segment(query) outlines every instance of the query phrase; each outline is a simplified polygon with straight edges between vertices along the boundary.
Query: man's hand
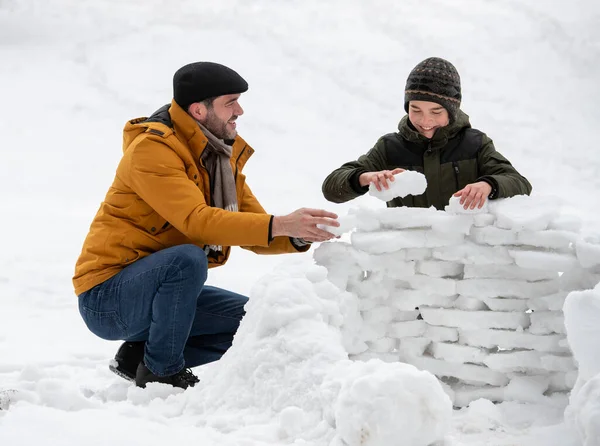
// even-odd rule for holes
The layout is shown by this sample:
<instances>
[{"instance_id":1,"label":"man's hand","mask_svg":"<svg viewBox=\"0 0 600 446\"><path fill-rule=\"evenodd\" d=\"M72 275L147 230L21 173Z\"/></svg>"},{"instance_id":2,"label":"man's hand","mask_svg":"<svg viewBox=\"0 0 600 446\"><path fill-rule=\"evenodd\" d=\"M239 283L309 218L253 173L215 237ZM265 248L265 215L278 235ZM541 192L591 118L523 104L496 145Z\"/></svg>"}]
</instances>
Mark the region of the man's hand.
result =
<instances>
[{"instance_id":1,"label":"man's hand","mask_svg":"<svg viewBox=\"0 0 600 446\"><path fill-rule=\"evenodd\" d=\"M359 176L359 184L364 187L369 185L370 183L374 184L378 191L382 191L382 189L389 189L388 181L394 181L393 175L406 171L400 168L397 168L393 170L385 170L377 172L365 172Z\"/></svg>"},{"instance_id":2,"label":"man's hand","mask_svg":"<svg viewBox=\"0 0 600 446\"><path fill-rule=\"evenodd\" d=\"M475 209L477 206L480 210L493 189L486 181L481 181L479 182L473 183L466 186L453 195L457 197L461 197L460 204L463 205L464 209Z\"/></svg>"},{"instance_id":3,"label":"man's hand","mask_svg":"<svg viewBox=\"0 0 600 446\"><path fill-rule=\"evenodd\" d=\"M323 210L315 209L301 208L285 216L278 216L274 217L272 227L272 236L287 236L299 238L312 242L321 242L329 240L336 237L334 234L318 228L317 224L328 226L339 227L338 217L336 214Z\"/></svg>"}]
</instances>

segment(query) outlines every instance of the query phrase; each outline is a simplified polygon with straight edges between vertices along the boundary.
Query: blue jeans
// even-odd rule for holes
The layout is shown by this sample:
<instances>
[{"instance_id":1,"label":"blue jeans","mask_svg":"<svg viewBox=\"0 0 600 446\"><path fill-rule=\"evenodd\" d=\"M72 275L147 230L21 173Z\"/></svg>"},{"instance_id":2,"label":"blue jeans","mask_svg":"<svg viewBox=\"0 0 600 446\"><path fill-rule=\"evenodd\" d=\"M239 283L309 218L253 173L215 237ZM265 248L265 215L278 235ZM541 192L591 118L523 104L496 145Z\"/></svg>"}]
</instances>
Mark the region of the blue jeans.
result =
<instances>
[{"instance_id":1,"label":"blue jeans","mask_svg":"<svg viewBox=\"0 0 600 446\"><path fill-rule=\"evenodd\" d=\"M156 252L133 263L106 281L79 295L79 310L88 328L99 337L108 340L145 341L144 363L154 375L165 376L175 374L185 367L192 367L218 360L232 344L233 337L244 314L244 306L249 299L244 296L204 284L207 278L208 264L204 250L194 245L189 244L172 247Z\"/></svg>"}]
</instances>

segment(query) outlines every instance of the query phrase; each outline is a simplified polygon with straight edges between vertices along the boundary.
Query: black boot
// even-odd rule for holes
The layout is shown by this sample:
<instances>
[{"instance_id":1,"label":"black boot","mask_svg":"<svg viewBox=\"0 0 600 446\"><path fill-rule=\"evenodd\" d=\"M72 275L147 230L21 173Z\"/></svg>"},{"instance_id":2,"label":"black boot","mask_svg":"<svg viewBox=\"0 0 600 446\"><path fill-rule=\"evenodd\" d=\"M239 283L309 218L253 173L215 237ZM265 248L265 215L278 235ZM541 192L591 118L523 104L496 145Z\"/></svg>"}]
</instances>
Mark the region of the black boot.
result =
<instances>
[{"instance_id":1,"label":"black boot","mask_svg":"<svg viewBox=\"0 0 600 446\"><path fill-rule=\"evenodd\" d=\"M141 341L139 342L124 342L120 347L116 354L113 362L109 365L109 369L116 374L130 381L135 381L138 365L143 361L145 342Z\"/></svg>"},{"instance_id":2,"label":"black boot","mask_svg":"<svg viewBox=\"0 0 600 446\"><path fill-rule=\"evenodd\" d=\"M140 362L138 366L135 378L136 386L145 388L147 383L156 382L168 384L179 388L186 389L193 386L200 381L190 370L185 368L175 374L167 376L157 376L150 371L143 362Z\"/></svg>"}]
</instances>

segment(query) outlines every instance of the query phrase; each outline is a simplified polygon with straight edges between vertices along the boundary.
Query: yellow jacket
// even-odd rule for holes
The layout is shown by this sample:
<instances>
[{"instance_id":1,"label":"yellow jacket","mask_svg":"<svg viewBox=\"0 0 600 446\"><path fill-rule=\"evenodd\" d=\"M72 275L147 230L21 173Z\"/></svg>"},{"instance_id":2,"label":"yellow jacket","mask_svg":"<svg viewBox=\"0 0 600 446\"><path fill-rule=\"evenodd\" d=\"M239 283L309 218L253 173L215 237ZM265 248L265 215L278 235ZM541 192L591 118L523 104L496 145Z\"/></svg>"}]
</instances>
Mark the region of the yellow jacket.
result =
<instances>
[{"instance_id":1,"label":"yellow jacket","mask_svg":"<svg viewBox=\"0 0 600 446\"><path fill-rule=\"evenodd\" d=\"M129 121L124 128L123 156L117 169L115 178L91 225L75 268L73 283L77 295L112 277L131 263L157 251L177 245L192 243L203 248L207 245L223 245L223 252L217 256L209 256L209 268L223 265L228 259L231 246L240 246L261 254L273 254L298 252L287 237L275 237L269 244L269 227L272 216L267 214L246 184L242 169L254 150L238 135L234 142L231 163L236 183L239 212L232 212L211 206L209 176L201 160L201 155L207 144L207 139L193 118L174 102L157 111L151 118L140 118ZM299 249L306 252L308 246Z\"/></svg>"}]
</instances>

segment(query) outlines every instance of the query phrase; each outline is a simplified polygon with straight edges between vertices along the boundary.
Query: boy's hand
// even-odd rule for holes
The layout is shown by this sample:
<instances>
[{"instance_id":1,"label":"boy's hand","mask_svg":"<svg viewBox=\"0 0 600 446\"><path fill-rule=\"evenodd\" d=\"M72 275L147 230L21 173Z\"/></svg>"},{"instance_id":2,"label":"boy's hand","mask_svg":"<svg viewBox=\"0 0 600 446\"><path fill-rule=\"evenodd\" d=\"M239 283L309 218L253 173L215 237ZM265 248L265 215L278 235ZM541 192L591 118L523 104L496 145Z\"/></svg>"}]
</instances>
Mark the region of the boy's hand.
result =
<instances>
[{"instance_id":1,"label":"boy's hand","mask_svg":"<svg viewBox=\"0 0 600 446\"><path fill-rule=\"evenodd\" d=\"M365 172L359 176L359 184L364 187L369 185L370 183L374 184L378 191L380 191L383 189L389 189L388 181L394 181L394 175L406 171L400 168L397 168L393 170L385 170L377 172Z\"/></svg>"},{"instance_id":2,"label":"boy's hand","mask_svg":"<svg viewBox=\"0 0 600 446\"><path fill-rule=\"evenodd\" d=\"M473 183L466 186L454 194L455 197L460 197L460 204L463 205L464 209L475 209L475 207L482 208L486 200L489 196L493 188L485 181L481 181L479 182Z\"/></svg>"}]
</instances>

